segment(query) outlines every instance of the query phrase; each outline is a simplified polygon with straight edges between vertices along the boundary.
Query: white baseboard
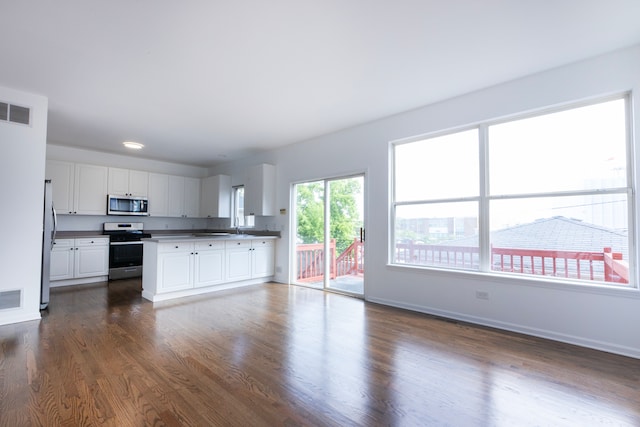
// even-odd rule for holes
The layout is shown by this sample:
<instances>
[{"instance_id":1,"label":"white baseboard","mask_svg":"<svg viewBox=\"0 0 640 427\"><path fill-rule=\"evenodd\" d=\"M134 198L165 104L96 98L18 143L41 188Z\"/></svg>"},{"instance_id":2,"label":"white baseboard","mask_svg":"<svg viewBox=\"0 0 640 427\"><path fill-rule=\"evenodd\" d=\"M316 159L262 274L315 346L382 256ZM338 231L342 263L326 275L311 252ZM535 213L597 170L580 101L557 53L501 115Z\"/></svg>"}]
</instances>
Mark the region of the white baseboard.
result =
<instances>
[{"instance_id":1,"label":"white baseboard","mask_svg":"<svg viewBox=\"0 0 640 427\"><path fill-rule=\"evenodd\" d=\"M67 286L76 285L104 282L108 281L108 276L96 276L94 277L82 278L51 281L50 286L51 288Z\"/></svg>"},{"instance_id":2,"label":"white baseboard","mask_svg":"<svg viewBox=\"0 0 640 427\"><path fill-rule=\"evenodd\" d=\"M259 278L236 282L232 282L206 287L198 288L194 288L178 291L166 293L154 294L150 292L146 292L143 288L142 297L150 301L155 302L170 300L183 297L192 296L215 292L242 287L265 283L272 281L273 277L267 277L265 278Z\"/></svg>"},{"instance_id":3,"label":"white baseboard","mask_svg":"<svg viewBox=\"0 0 640 427\"><path fill-rule=\"evenodd\" d=\"M21 309L14 310L4 310L0 315L0 326L5 325L29 321L37 320L41 320L41 315L39 311L34 313L30 312L26 313Z\"/></svg>"}]
</instances>

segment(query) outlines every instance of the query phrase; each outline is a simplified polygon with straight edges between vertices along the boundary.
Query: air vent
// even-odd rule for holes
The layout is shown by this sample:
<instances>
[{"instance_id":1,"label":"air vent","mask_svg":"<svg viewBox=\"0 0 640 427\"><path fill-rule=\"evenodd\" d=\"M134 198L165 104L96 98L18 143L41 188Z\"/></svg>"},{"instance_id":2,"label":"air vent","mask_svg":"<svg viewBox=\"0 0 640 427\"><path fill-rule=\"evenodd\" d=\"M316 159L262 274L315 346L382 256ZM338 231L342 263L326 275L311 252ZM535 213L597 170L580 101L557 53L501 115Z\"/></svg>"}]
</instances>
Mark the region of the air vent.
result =
<instances>
[{"instance_id":1,"label":"air vent","mask_svg":"<svg viewBox=\"0 0 640 427\"><path fill-rule=\"evenodd\" d=\"M21 290L12 290L10 291L4 291L0 292L0 310L19 308L21 307Z\"/></svg>"},{"instance_id":2,"label":"air vent","mask_svg":"<svg viewBox=\"0 0 640 427\"><path fill-rule=\"evenodd\" d=\"M30 123L30 109L26 107L0 102L0 120L5 121L22 124L29 125Z\"/></svg>"}]
</instances>

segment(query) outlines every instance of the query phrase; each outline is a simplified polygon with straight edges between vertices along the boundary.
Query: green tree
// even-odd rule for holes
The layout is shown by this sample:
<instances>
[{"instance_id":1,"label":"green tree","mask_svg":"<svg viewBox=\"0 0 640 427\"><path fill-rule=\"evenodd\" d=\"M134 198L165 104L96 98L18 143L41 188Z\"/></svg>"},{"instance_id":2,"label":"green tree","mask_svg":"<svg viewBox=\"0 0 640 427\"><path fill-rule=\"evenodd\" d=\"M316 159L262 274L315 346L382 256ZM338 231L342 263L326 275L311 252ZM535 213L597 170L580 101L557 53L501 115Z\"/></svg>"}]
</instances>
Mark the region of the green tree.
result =
<instances>
[{"instance_id":1,"label":"green tree","mask_svg":"<svg viewBox=\"0 0 640 427\"><path fill-rule=\"evenodd\" d=\"M330 236L336 239L336 255L342 253L353 241L358 234L362 223L356 197L361 193L361 184L359 178L331 181L329 186L330 200L329 208L331 220L330 225ZM302 243L317 243L323 241L324 235L324 182L314 182L305 184L298 184L297 189L297 229L298 237Z\"/></svg>"}]
</instances>

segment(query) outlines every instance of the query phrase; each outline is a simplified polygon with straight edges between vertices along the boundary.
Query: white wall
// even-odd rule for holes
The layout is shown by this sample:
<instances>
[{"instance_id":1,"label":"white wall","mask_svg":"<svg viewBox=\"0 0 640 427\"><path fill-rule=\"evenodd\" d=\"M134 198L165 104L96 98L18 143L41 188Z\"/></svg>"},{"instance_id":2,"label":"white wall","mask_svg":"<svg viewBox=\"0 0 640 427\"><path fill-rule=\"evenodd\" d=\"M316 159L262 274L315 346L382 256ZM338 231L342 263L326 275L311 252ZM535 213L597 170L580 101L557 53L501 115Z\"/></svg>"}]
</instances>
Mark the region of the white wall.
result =
<instances>
[{"instance_id":1,"label":"white wall","mask_svg":"<svg viewBox=\"0 0 640 427\"><path fill-rule=\"evenodd\" d=\"M628 49L506 83L357 127L294 145L238 162L211 168L210 174L226 173L240 178L248 165L264 162L277 164L278 208L288 208L288 215L262 219L283 228L283 238L278 246L276 263L282 272L277 274L276 280L289 283L291 185L296 182L366 171L367 201L367 231L365 296L367 300L550 338L640 358L640 293L636 290L609 290L576 285L540 284L525 279L515 280L502 277L474 275L457 272L439 272L388 266L389 176L389 141L552 106L630 90L640 93L640 45ZM636 146L640 147L640 104L635 96L633 122ZM476 289L488 292L491 298L486 301L475 298Z\"/></svg>"},{"instance_id":2,"label":"white wall","mask_svg":"<svg viewBox=\"0 0 640 427\"><path fill-rule=\"evenodd\" d=\"M0 198L2 205L0 216L0 234L2 241L0 248L0 291L22 290L21 308L0 310L0 324L4 324L36 319L40 318L39 304L40 298L41 256L43 234L44 182L45 153L48 99L44 97L20 92L5 88L0 88L0 101L31 108L31 126L4 122L0 122L0 142L2 146L2 155L0 159Z\"/></svg>"}]
</instances>

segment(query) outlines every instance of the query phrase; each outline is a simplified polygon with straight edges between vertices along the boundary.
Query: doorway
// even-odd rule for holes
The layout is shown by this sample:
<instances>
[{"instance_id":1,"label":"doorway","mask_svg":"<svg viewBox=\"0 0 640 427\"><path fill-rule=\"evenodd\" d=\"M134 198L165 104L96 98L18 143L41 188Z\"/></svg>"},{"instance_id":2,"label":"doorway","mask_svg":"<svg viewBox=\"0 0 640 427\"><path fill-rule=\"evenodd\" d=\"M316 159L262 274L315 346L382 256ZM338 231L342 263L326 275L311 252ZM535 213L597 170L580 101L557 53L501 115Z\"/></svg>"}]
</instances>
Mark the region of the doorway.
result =
<instances>
[{"instance_id":1,"label":"doorway","mask_svg":"<svg viewBox=\"0 0 640 427\"><path fill-rule=\"evenodd\" d=\"M294 184L294 196L296 201L295 218L295 259L293 263L295 271L293 276L295 284L330 290L360 296L364 295L364 274L365 270L364 255L365 246L364 211L364 198L365 184L364 175L349 176Z\"/></svg>"}]
</instances>

